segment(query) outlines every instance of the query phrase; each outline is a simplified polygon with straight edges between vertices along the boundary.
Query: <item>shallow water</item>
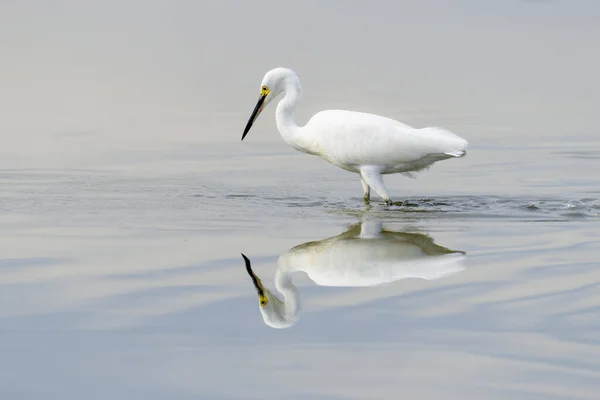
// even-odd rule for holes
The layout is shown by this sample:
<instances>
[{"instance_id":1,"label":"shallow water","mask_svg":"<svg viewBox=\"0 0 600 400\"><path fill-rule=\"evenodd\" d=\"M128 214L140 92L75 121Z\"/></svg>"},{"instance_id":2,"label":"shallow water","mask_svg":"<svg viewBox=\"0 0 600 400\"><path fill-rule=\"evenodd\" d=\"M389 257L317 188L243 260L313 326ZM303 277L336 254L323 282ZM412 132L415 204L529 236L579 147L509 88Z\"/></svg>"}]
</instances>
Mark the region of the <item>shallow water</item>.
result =
<instances>
[{"instance_id":1,"label":"shallow water","mask_svg":"<svg viewBox=\"0 0 600 400\"><path fill-rule=\"evenodd\" d=\"M14 1L1 5L0 35L6 57L17 62L1 73L0 176L0 396L9 399L268 399L386 399L406 396L427 399L596 399L600 388L600 262L600 188L598 184L600 59L597 53L599 7L591 1L573 7L565 2L516 2L484 9L476 1L444 2L310 2L300 5L264 1L247 5L226 1L149 5L132 2L98 5L71 5L67 8L34 8ZM392 199L411 205L386 207L375 197L371 207L364 207L359 177L289 148L276 133L272 108L267 108L243 143L239 141L265 70L282 63L298 70L306 93L297 113L299 122L323 108L354 108L386 115L415 126L441 125L470 140L467 157L441 162L415 179L385 176ZM279 258L284 256L319 273L335 265L317 284L301 271L292 276L301 300L296 320L283 330L266 325L240 253L247 255L264 286L274 291ZM459 268L422 254L415 246L425 243L465 253ZM391 270L405 277L370 287L347 286L361 272L381 281ZM381 223L387 237L359 238L360 225ZM426 263L407 271L401 257L414 257ZM292 249L309 249L308 263ZM359 257L378 261L366 265Z\"/></svg>"}]
</instances>

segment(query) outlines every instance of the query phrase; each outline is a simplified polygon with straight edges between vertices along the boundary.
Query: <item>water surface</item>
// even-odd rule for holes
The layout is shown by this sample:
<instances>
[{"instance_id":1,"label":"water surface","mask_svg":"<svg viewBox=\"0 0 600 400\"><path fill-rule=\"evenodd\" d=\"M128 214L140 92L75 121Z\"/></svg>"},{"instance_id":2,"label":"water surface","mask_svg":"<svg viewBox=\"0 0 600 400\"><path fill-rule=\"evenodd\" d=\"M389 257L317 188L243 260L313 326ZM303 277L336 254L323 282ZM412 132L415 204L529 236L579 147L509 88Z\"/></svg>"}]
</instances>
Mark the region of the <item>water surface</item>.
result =
<instances>
[{"instance_id":1,"label":"water surface","mask_svg":"<svg viewBox=\"0 0 600 400\"><path fill-rule=\"evenodd\" d=\"M62 4L55 7L6 2L0 6L0 35L3 46L0 101L0 351L0 395L12 399L268 399L387 399L405 396L426 399L595 399L600 388L599 296L600 212L598 117L600 9L594 2L510 2L482 7L478 1L440 2L411 2L219 2ZM289 148L276 133L272 107L263 113L243 143L239 137L255 102L262 75L277 64L296 68L306 93L296 115L300 124L321 108L359 109L389 116L414 126L441 125L470 140L467 157L441 162L415 179L385 176L393 200L412 202L413 207L363 206L359 177ZM303 300L297 321L286 329L271 329L261 317L257 296L240 254L246 254L264 285L274 290L278 258L295 247L334 238L364 220L377 221L396 238L429 237L434 244L466 253L461 270L436 279L407 278L371 287L317 285L301 272L292 277ZM361 254L378 254L377 245L366 243Z\"/></svg>"}]
</instances>

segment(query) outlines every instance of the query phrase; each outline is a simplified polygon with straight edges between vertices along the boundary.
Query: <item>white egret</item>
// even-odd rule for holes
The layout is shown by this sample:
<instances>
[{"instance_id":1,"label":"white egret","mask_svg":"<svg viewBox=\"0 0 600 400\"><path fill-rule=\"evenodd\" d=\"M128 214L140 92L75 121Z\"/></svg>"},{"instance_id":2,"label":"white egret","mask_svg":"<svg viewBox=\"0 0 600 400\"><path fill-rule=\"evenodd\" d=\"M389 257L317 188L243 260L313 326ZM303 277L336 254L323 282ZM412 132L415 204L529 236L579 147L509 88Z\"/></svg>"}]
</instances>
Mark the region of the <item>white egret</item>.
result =
<instances>
[{"instance_id":1,"label":"white egret","mask_svg":"<svg viewBox=\"0 0 600 400\"><path fill-rule=\"evenodd\" d=\"M466 254L461 251L454 251L438 245L427 235L383 230L381 221L367 221L355 225L341 235L318 241L310 242L294 247L279 257L275 274L275 286L283 296L283 301L263 285L259 277L253 272L250 260L243 254L247 270L258 293L260 310L266 325L275 328L287 328L295 323L300 310L300 295L296 286L292 283L291 276L295 271L304 271L317 285L335 287L360 287L375 286L409 278L417 278L432 280L448 276L464 269L462 262Z\"/></svg>"},{"instance_id":2,"label":"white egret","mask_svg":"<svg viewBox=\"0 0 600 400\"><path fill-rule=\"evenodd\" d=\"M437 127L429 127L417 129L389 118L367 113L342 110L330 110L322 111L314 115L305 126L298 126L291 115L298 103L302 91L299 78L293 70L279 67L268 71L262 80L259 99L243 132L242 139L246 136L256 119L267 105L280 94L285 94L276 109L276 125L283 139L296 150L319 157L345 170L360 174L365 203L369 203L371 188L389 205L393 203L384 184L382 174L401 173L409 177L414 177L413 173L427 169L434 163L441 160L465 156L468 142L464 139L445 129Z\"/></svg>"}]
</instances>

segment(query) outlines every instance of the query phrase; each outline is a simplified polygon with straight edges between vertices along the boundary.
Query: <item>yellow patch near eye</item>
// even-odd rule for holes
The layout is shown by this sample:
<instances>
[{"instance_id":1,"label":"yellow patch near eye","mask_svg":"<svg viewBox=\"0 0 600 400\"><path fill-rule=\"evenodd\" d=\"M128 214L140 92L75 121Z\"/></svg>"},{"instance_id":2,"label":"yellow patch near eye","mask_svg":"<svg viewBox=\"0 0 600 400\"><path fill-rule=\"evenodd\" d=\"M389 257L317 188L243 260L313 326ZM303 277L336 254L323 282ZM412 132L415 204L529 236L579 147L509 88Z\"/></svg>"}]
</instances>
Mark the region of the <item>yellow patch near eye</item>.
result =
<instances>
[{"instance_id":1,"label":"yellow patch near eye","mask_svg":"<svg viewBox=\"0 0 600 400\"><path fill-rule=\"evenodd\" d=\"M270 89L266 86L262 86L261 91L261 96L265 96L269 94L270 93Z\"/></svg>"},{"instance_id":2,"label":"yellow patch near eye","mask_svg":"<svg viewBox=\"0 0 600 400\"><path fill-rule=\"evenodd\" d=\"M267 297L263 295L260 295L259 297L259 301L261 306L265 306L268 302L269 301Z\"/></svg>"}]
</instances>

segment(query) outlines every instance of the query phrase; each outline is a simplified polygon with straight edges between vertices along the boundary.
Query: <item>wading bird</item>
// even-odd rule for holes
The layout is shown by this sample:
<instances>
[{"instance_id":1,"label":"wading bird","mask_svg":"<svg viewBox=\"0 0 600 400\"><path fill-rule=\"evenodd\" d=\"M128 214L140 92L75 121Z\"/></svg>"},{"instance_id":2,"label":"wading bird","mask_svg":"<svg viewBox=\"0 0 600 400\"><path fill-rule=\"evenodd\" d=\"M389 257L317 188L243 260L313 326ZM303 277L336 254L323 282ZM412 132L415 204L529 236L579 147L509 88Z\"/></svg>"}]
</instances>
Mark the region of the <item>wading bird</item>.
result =
<instances>
[{"instance_id":1,"label":"wading bird","mask_svg":"<svg viewBox=\"0 0 600 400\"><path fill-rule=\"evenodd\" d=\"M413 178L413 172L426 170L437 161L465 156L468 144L466 140L445 129L437 127L414 128L389 118L367 113L342 110L330 110L322 111L314 115L305 126L298 126L294 121L292 114L299 101L302 90L299 79L295 72L289 69L280 67L268 71L262 80L259 99L247 123L242 136L242 141L248 133L254 122L267 105L279 95L284 94L276 109L276 125L283 139L296 150L319 157L345 170L360 174L365 203L369 203L371 188L389 205L393 204L381 176L385 174L400 173Z\"/></svg>"},{"instance_id":2,"label":"wading bird","mask_svg":"<svg viewBox=\"0 0 600 400\"><path fill-rule=\"evenodd\" d=\"M448 276L463 270L464 252L451 250L434 243L431 237L423 234L391 231L383 229L381 221L366 221L355 225L342 234L323 240L305 243L291 249L279 257L275 274L275 286L284 298L279 298L266 287L252 269L250 260L242 253L247 271L259 296L259 308L266 325L275 328L288 328L296 322L300 309L300 293L291 278L294 272L304 271L311 280L320 286L343 287L361 287L376 286L410 278L433 280Z\"/></svg>"}]
</instances>

